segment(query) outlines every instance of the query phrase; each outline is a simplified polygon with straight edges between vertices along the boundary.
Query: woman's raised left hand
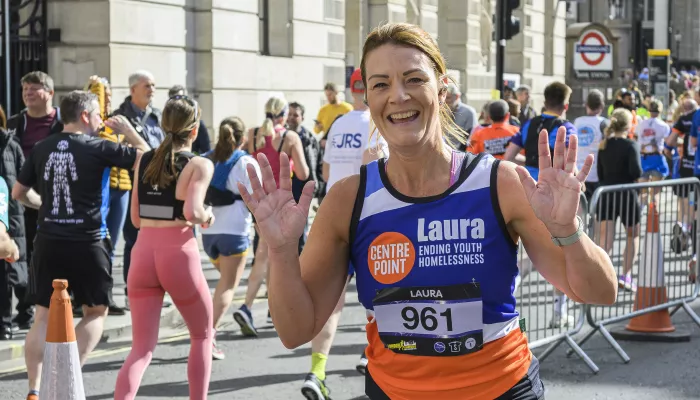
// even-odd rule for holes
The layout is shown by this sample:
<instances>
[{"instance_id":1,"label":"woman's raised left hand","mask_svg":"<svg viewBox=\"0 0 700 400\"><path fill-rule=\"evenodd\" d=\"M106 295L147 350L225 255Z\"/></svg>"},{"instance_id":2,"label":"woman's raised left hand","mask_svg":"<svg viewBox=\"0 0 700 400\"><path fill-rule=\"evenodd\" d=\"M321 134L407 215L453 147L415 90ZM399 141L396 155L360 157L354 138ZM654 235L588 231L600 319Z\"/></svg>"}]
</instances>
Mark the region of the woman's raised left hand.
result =
<instances>
[{"instance_id":1,"label":"woman's raised left hand","mask_svg":"<svg viewBox=\"0 0 700 400\"><path fill-rule=\"evenodd\" d=\"M529 202L535 214L547 227L551 235L555 237L567 237L575 233L578 228L576 218L579 204L582 185L591 170L594 157L591 153L586 157L583 167L575 174L578 146L576 135L570 135L568 150L565 145L566 135L566 128L562 126L558 129L554 149L554 156L552 161L549 144L549 134L545 129L540 132L538 140L539 168L539 178L536 182L524 167L517 167L517 171Z\"/></svg>"}]
</instances>

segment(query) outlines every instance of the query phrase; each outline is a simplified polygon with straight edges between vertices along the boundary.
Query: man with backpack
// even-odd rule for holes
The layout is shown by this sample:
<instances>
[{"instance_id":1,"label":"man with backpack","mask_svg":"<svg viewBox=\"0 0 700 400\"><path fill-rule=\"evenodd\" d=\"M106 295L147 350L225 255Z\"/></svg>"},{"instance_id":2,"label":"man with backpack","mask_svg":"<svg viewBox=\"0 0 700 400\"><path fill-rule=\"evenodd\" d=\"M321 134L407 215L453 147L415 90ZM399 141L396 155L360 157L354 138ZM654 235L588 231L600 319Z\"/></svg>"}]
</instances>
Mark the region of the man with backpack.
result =
<instances>
[{"instance_id":1,"label":"man with backpack","mask_svg":"<svg viewBox=\"0 0 700 400\"><path fill-rule=\"evenodd\" d=\"M538 180L539 170L539 158L538 143L541 130L547 130L550 153L554 155L554 148L558 131L562 127L566 130L565 139L565 144L568 148L570 134L577 134L577 129L571 122L562 117L568 109L570 96L572 92L571 88L560 82L553 82L544 89L544 109L542 114L533 118L522 125L521 130L512 137L505 154L504 159L508 161L513 161L519 152L523 149L525 150L525 167L533 179ZM574 318L567 313L566 295L555 288L553 316L549 323L549 328L573 327L575 323ZM532 266L529 259L523 258L520 266L522 279L528 274Z\"/></svg>"}]
</instances>

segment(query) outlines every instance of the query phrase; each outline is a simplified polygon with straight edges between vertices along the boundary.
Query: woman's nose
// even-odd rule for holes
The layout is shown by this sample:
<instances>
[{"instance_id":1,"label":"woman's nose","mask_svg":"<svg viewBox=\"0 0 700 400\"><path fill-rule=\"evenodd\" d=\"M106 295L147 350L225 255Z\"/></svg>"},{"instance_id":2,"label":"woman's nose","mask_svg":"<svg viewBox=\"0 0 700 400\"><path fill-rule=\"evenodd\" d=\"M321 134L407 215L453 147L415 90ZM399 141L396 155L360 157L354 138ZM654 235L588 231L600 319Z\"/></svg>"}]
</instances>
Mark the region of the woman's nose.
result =
<instances>
[{"instance_id":1,"label":"woman's nose","mask_svg":"<svg viewBox=\"0 0 700 400\"><path fill-rule=\"evenodd\" d=\"M410 97L407 92L405 86L402 84L393 84L390 90L390 101L396 103L401 103L407 101Z\"/></svg>"}]
</instances>

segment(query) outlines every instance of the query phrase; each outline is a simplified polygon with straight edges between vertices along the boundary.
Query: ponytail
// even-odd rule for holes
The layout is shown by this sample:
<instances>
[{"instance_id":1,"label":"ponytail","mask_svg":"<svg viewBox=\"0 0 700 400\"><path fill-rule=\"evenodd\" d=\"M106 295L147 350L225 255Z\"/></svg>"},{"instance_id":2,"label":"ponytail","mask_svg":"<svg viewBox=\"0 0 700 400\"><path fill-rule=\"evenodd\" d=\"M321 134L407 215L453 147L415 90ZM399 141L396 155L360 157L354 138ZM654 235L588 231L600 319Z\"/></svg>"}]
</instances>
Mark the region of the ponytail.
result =
<instances>
[{"instance_id":1,"label":"ponytail","mask_svg":"<svg viewBox=\"0 0 700 400\"><path fill-rule=\"evenodd\" d=\"M266 137L274 135L274 126L273 121L270 114L268 114L262 124L259 128L255 139L256 141L256 148L260 149L264 147L266 142Z\"/></svg>"},{"instance_id":2,"label":"ponytail","mask_svg":"<svg viewBox=\"0 0 700 400\"><path fill-rule=\"evenodd\" d=\"M173 149L173 134L167 134L164 140L156 150L152 159L146 168L143 175L143 181L149 185L165 188L176 179L175 170L175 157Z\"/></svg>"},{"instance_id":3,"label":"ponytail","mask_svg":"<svg viewBox=\"0 0 700 400\"><path fill-rule=\"evenodd\" d=\"M288 105L285 99L277 97L272 97L266 102L265 109L266 117L262 124L258 130L258 134L255 139L255 148L260 148L264 147L266 142L265 138L273 136L275 132L274 129L274 120L286 116L288 112Z\"/></svg>"},{"instance_id":4,"label":"ponytail","mask_svg":"<svg viewBox=\"0 0 700 400\"><path fill-rule=\"evenodd\" d=\"M166 187L177 179L178 172L175 163L175 146L181 147L186 144L192 132L198 129L200 120L201 111L197 103L189 98L176 96L167 101L163 111L161 126L165 134L165 138L159 146L144 171L142 181L152 186L157 186L162 189Z\"/></svg>"},{"instance_id":5,"label":"ponytail","mask_svg":"<svg viewBox=\"0 0 700 400\"><path fill-rule=\"evenodd\" d=\"M631 126L633 116L629 110L622 108L617 108L612 113L610 119L610 124L606 128L604 134L604 138L601 142L599 147L600 151L606 149L607 140L619 134L625 133L625 137Z\"/></svg>"},{"instance_id":6,"label":"ponytail","mask_svg":"<svg viewBox=\"0 0 700 400\"><path fill-rule=\"evenodd\" d=\"M215 162L225 162L230 158L236 148L240 146L242 142L245 130L245 126L242 120L237 117L231 117L222 121L220 125L218 140L212 155L212 160Z\"/></svg>"}]
</instances>

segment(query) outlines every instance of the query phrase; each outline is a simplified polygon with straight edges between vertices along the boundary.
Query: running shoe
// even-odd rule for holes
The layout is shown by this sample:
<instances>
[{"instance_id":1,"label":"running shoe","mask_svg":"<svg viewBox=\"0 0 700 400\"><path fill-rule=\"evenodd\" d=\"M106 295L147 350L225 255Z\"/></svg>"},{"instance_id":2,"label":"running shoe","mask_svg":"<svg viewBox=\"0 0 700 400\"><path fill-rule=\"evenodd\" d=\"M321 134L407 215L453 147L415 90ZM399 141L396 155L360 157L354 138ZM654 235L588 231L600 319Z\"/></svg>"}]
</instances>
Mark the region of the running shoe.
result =
<instances>
[{"instance_id":1,"label":"running shoe","mask_svg":"<svg viewBox=\"0 0 700 400\"><path fill-rule=\"evenodd\" d=\"M268 310L267 317L267 323L269 324L273 324L273 323L270 310Z\"/></svg>"},{"instance_id":2,"label":"running shoe","mask_svg":"<svg viewBox=\"0 0 700 400\"><path fill-rule=\"evenodd\" d=\"M626 276L621 276L618 280L618 284L619 288L621 288L631 292L636 292L637 288L636 284L633 283L630 275L624 275Z\"/></svg>"},{"instance_id":3,"label":"running shoe","mask_svg":"<svg viewBox=\"0 0 700 400\"><path fill-rule=\"evenodd\" d=\"M368 361L366 357L365 353L363 350L360 360L356 366L356 370L362 375L366 375L366 373Z\"/></svg>"},{"instance_id":4,"label":"running shoe","mask_svg":"<svg viewBox=\"0 0 700 400\"><path fill-rule=\"evenodd\" d=\"M234 312L233 316L234 320L238 323L244 336L253 337L257 337L258 333L253 323L253 318L251 313L247 306L244 303L239 309Z\"/></svg>"},{"instance_id":5,"label":"running shoe","mask_svg":"<svg viewBox=\"0 0 700 400\"><path fill-rule=\"evenodd\" d=\"M302 387L301 391L307 400L330 400L330 389L326 386L325 381L321 381L315 374L309 373L306 377Z\"/></svg>"},{"instance_id":6,"label":"running shoe","mask_svg":"<svg viewBox=\"0 0 700 400\"><path fill-rule=\"evenodd\" d=\"M548 329L571 328L575 327L575 320L573 316L567 314L563 315L556 312L548 324Z\"/></svg>"},{"instance_id":7,"label":"running shoe","mask_svg":"<svg viewBox=\"0 0 700 400\"><path fill-rule=\"evenodd\" d=\"M215 360L223 360L225 359L225 355L222 350L218 347L216 340L214 339L212 342L212 358Z\"/></svg>"}]
</instances>

